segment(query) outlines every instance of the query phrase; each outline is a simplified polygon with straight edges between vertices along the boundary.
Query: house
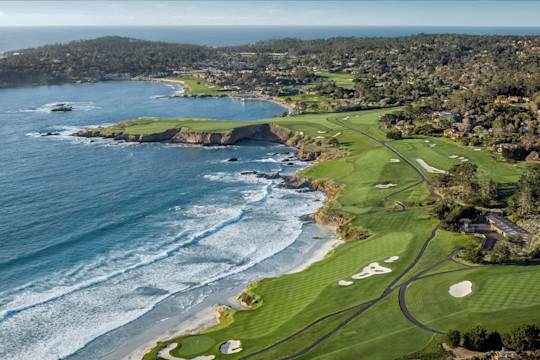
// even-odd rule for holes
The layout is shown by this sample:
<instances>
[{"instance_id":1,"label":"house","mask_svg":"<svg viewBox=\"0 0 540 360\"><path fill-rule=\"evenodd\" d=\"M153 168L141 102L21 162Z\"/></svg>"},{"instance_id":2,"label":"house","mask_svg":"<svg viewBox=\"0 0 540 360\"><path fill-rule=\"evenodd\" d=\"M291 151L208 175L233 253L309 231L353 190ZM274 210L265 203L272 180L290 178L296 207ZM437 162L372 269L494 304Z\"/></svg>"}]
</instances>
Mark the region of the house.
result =
<instances>
[{"instance_id":1,"label":"house","mask_svg":"<svg viewBox=\"0 0 540 360\"><path fill-rule=\"evenodd\" d=\"M501 351L495 351L495 353L491 356L491 360L519 360L519 358L516 352L507 350L507 349L503 347Z\"/></svg>"},{"instance_id":2,"label":"house","mask_svg":"<svg viewBox=\"0 0 540 360\"><path fill-rule=\"evenodd\" d=\"M522 239L523 247L528 248L530 244L532 237L531 233L530 233L516 224L504 217L500 216L489 215L486 217L491 227L492 230L507 238L511 236L520 235Z\"/></svg>"},{"instance_id":3,"label":"house","mask_svg":"<svg viewBox=\"0 0 540 360\"><path fill-rule=\"evenodd\" d=\"M530 98L526 97L510 96L507 97L503 96L499 96L493 101L497 104L521 104L530 102Z\"/></svg>"},{"instance_id":4,"label":"house","mask_svg":"<svg viewBox=\"0 0 540 360\"><path fill-rule=\"evenodd\" d=\"M453 139L456 139L460 137L464 137L466 134L463 132L459 131L455 129L447 129L443 131L443 136L449 137Z\"/></svg>"}]
</instances>

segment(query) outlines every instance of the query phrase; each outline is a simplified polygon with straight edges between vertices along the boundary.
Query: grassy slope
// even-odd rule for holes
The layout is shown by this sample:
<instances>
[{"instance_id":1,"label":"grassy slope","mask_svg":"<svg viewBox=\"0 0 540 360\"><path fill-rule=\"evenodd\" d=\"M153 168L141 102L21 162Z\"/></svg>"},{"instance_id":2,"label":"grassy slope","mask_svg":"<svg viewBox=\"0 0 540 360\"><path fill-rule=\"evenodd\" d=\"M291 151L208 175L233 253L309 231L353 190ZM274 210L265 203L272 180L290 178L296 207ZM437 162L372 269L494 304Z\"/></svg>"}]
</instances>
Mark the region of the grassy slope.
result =
<instances>
[{"instance_id":1,"label":"grassy slope","mask_svg":"<svg viewBox=\"0 0 540 360\"><path fill-rule=\"evenodd\" d=\"M218 358L237 359L280 340L300 329L321 316L376 298L391 281L412 262L435 225L425 209L396 213L386 213L384 197L419 180L415 172L403 163L390 163L389 159L396 156L378 143L360 134L351 132L326 121L330 113L273 119L278 125L313 136L329 137L341 131L338 139L347 149L347 156L318 164L304 171L307 176L336 181L344 185L344 189L333 205L356 216L353 223L369 230L374 235L366 240L346 243L338 248L323 261L314 264L302 272L259 281L253 291L262 297L263 305L253 310L245 311L232 310L227 321L198 335L185 336L175 340L181 345L173 354L184 357L205 354L214 354ZM359 354L368 354L370 359L391 359L418 352L432 340L432 334L415 327L401 314L395 292L303 357L327 359L351 358ZM433 297L442 303L436 313L425 300L440 279L454 279L465 275L495 271L505 274L521 268L469 269L454 275L429 278L411 286L408 295L411 311L422 320L441 319L431 325L445 330L449 326L461 326L465 320L470 324L482 318L475 312L454 316L444 313L445 304L452 306L453 300L443 296L445 291L438 291ZM322 336L355 311L351 310L347 313L325 320L291 341L283 344L252 359L276 359L300 350ZM443 258L454 249L460 248L473 237L440 231L429 247L425 256L412 272L417 272ZM415 155L416 148L408 149L409 139L390 143L413 158L422 156L430 165L444 167L445 152L437 153L437 149L469 155L469 149L450 143L433 148L423 147L421 140L411 140L423 154ZM356 280L351 287L339 287L336 282L358 272L368 264L397 254L401 259L386 266L392 269L392 273L374 276L363 280ZM374 110L339 115L351 125L382 139L383 134L377 127L377 116L389 110ZM484 154L473 152L469 159L478 159L480 168L490 169L489 175L499 179L505 176L506 164L496 163ZM219 344L230 339L242 340L243 352L226 356L219 353ZM524 306L520 298L527 291L529 279L520 287L511 287L515 295L504 304L508 308ZM428 191L421 185L402 196L412 202L424 199ZM194 129L210 130L213 123L188 120L182 126ZM388 189L374 189L375 184L386 181L397 183L396 187ZM519 324L523 318L505 317L507 327ZM485 297L497 296L497 287L486 287ZM482 305L489 311L495 311L501 305L487 303ZM237 125L216 122L217 127L222 130ZM535 310L536 318L529 316L529 321L540 322L540 312ZM448 264L444 269L462 268L459 264ZM144 358L156 359L157 349ZM434 282L425 287L418 284L429 281ZM531 274L535 274L535 267L529 267Z\"/></svg>"},{"instance_id":2,"label":"grassy slope","mask_svg":"<svg viewBox=\"0 0 540 360\"><path fill-rule=\"evenodd\" d=\"M220 86L210 83L206 80L202 78L191 76L171 76L166 78L168 79L182 81L188 86L187 92L191 95L227 95L232 92L225 90Z\"/></svg>"},{"instance_id":3,"label":"grassy slope","mask_svg":"<svg viewBox=\"0 0 540 360\"><path fill-rule=\"evenodd\" d=\"M465 147L446 139L427 137L415 137L402 140L394 143L393 147L409 159L421 158L429 165L442 170L448 170L454 165L461 163L459 159L452 159L447 157L450 155L457 155L465 157L472 163L478 165L480 171L482 171L489 177L500 182L516 182L521 172L519 168L513 167L510 163L496 162L489 155L484 147L479 151L474 151L475 148ZM428 177L432 178L435 174L429 173L418 166ZM422 142L427 139L436 147L429 147L428 143Z\"/></svg>"}]
</instances>

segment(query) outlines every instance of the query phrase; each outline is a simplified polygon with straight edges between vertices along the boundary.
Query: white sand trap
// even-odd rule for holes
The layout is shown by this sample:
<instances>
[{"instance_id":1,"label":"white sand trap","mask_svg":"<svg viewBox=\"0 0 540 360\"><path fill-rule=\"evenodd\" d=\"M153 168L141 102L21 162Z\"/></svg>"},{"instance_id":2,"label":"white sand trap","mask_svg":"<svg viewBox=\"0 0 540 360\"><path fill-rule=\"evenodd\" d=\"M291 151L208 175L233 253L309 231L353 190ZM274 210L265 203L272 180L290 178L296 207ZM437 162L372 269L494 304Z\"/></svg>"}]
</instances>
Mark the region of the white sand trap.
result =
<instances>
[{"instance_id":1,"label":"white sand trap","mask_svg":"<svg viewBox=\"0 0 540 360\"><path fill-rule=\"evenodd\" d=\"M299 131L298 135L299 134L300 135L304 135L304 132L303 131Z\"/></svg>"},{"instance_id":2,"label":"white sand trap","mask_svg":"<svg viewBox=\"0 0 540 360\"><path fill-rule=\"evenodd\" d=\"M428 140L423 140L424 143L430 143L430 141Z\"/></svg>"},{"instance_id":3,"label":"white sand trap","mask_svg":"<svg viewBox=\"0 0 540 360\"><path fill-rule=\"evenodd\" d=\"M401 161L398 159L393 158L389 160L391 161L389 162L394 163L398 163Z\"/></svg>"},{"instance_id":4,"label":"white sand trap","mask_svg":"<svg viewBox=\"0 0 540 360\"><path fill-rule=\"evenodd\" d=\"M177 357L170 355L170 351L171 351L177 347L179 345L176 343L172 343L167 346L159 351L158 353L158 357L168 360L211 360L215 359L215 355L207 355L197 356L190 359L186 359Z\"/></svg>"},{"instance_id":5,"label":"white sand trap","mask_svg":"<svg viewBox=\"0 0 540 360\"><path fill-rule=\"evenodd\" d=\"M391 272L392 270L388 268L380 266L378 262L374 262L376 263L372 263L367 266L363 268L362 272L351 276L351 278L356 279L364 279L374 275L380 274L387 273Z\"/></svg>"},{"instance_id":6,"label":"white sand trap","mask_svg":"<svg viewBox=\"0 0 540 360\"><path fill-rule=\"evenodd\" d=\"M458 155L450 155L447 157L453 159L458 158Z\"/></svg>"},{"instance_id":7,"label":"white sand trap","mask_svg":"<svg viewBox=\"0 0 540 360\"><path fill-rule=\"evenodd\" d=\"M474 151L480 151L483 149L479 148L474 148Z\"/></svg>"},{"instance_id":8,"label":"white sand trap","mask_svg":"<svg viewBox=\"0 0 540 360\"><path fill-rule=\"evenodd\" d=\"M391 257L383 261L386 263L391 263L398 260L399 258L399 256L391 256Z\"/></svg>"},{"instance_id":9,"label":"white sand trap","mask_svg":"<svg viewBox=\"0 0 540 360\"><path fill-rule=\"evenodd\" d=\"M396 184L376 184L375 187L380 189L384 189L398 185Z\"/></svg>"},{"instance_id":10,"label":"white sand trap","mask_svg":"<svg viewBox=\"0 0 540 360\"><path fill-rule=\"evenodd\" d=\"M359 115L355 115L354 117L359 117Z\"/></svg>"},{"instance_id":11,"label":"white sand trap","mask_svg":"<svg viewBox=\"0 0 540 360\"><path fill-rule=\"evenodd\" d=\"M237 353L243 350L241 347L241 341L237 340L228 340L227 342L223 343L220 347L220 351L224 354L232 354Z\"/></svg>"},{"instance_id":12,"label":"white sand trap","mask_svg":"<svg viewBox=\"0 0 540 360\"><path fill-rule=\"evenodd\" d=\"M320 134L324 134L327 132L325 131L318 130L317 133Z\"/></svg>"},{"instance_id":13,"label":"white sand trap","mask_svg":"<svg viewBox=\"0 0 540 360\"><path fill-rule=\"evenodd\" d=\"M338 283L339 286L349 286L353 284L353 281L351 281L339 280Z\"/></svg>"},{"instance_id":14,"label":"white sand trap","mask_svg":"<svg viewBox=\"0 0 540 360\"><path fill-rule=\"evenodd\" d=\"M433 143L432 145L430 142L429 147L432 148L436 146L437 145Z\"/></svg>"},{"instance_id":15,"label":"white sand trap","mask_svg":"<svg viewBox=\"0 0 540 360\"><path fill-rule=\"evenodd\" d=\"M472 283L469 281L464 281L451 285L448 291L450 295L454 297L459 298L466 296L472 292Z\"/></svg>"},{"instance_id":16,"label":"white sand trap","mask_svg":"<svg viewBox=\"0 0 540 360\"><path fill-rule=\"evenodd\" d=\"M416 158L418 159L415 159L424 169L430 173L442 173L446 174L447 172L448 171L441 170L434 167L430 166L422 159Z\"/></svg>"},{"instance_id":17,"label":"white sand trap","mask_svg":"<svg viewBox=\"0 0 540 360\"><path fill-rule=\"evenodd\" d=\"M342 133L340 132L337 133L331 137L335 137L334 138L340 135Z\"/></svg>"},{"instance_id":18,"label":"white sand trap","mask_svg":"<svg viewBox=\"0 0 540 360\"><path fill-rule=\"evenodd\" d=\"M466 159L462 159L459 161L463 162L467 162L469 160L465 158Z\"/></svg>"},{"instance_id":19,"label":"white sand trap","mask_svg":"<svg viewBox=\"0 0 540 360\"><path fill-rule=\"evenodd\" d=\"M324 139L324 137L322 136L317 136L316 139Z\"/></svg>"},{"instance_id":20,"label":"white sand trap","mask_svg":"<svg viewBox=\"0 0 540 360\"><path fill-rule=\"evenodd\" d=\"M461 156L457 158L460 160L462 160L466 158L462 156Z\"/></svg>"}]
</instances>

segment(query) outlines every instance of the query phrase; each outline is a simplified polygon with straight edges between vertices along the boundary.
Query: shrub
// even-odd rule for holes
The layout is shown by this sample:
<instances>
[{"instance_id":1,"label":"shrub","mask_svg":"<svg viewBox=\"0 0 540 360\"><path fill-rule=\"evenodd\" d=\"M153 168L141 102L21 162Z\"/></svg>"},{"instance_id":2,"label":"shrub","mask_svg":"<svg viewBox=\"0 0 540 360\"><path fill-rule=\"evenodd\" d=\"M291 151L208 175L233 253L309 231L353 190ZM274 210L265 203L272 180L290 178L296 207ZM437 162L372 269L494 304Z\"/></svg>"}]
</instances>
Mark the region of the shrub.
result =
<instances>
[{"instance_id":1,"label":"shrub","mask_svg":"<svg viewBox=\"0 0 540 360\"><path fill-rule=\"evenodd\" d=\"M454 329L450 329L447 333L445 337L445 343L449 346L453 348L457 347L460 345L461 341L461 335L459 331Z\"/></svg>"}]
</instances>

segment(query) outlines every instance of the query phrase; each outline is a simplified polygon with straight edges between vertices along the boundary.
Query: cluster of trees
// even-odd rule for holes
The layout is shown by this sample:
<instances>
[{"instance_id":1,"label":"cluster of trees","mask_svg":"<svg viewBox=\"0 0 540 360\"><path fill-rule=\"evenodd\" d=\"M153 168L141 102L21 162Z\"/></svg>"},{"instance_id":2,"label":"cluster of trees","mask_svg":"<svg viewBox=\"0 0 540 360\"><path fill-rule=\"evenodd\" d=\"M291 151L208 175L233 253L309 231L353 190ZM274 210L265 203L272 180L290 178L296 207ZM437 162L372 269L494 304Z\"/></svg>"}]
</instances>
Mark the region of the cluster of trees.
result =
<instances>
[{"instance_id":1,"label":"cluster of trees","mask_svg":"<svg viewBox=\"0 0 540 360\"><path fill-rule=\"evenodd\" d=\"M500 198L500 184L484 176L483 173L478 171L478 165L468 162L455 165L449 170L447 174L441 174L435 177L432 181L433 186L441 193L443 197L452 200L458 200L469 204L481 206L492 206L497 205Z\"/></svg>"},{"instance_id":2,"label":"cluster of trees","mask_svg":"<svg viewBox=\"0 0 540 360\"><path fill-rule=\"evenodd\" d=\"M50 45L8 53L8 56L0 60L0 82L8 85L61 82L82 79L100 80L105 79L107 74L128 74L132 76L157 74L181 67L190 67L199 62L216 55L212 48L202 46L138 40L121 37L104 37L92 40L76 41L65 44Z\"/></svg>"},{"instance_id":3,"label":"cluster of trees","mask_svg":"<svg viewBox=\"0 0 540 360\"><path fill-rule=\"evenodd\" d=\"M524 217L539 214L540 212L540 164L529 164L517 183L517 187L516 191L509 201L509 209L510 213L519 217Z\"/></svg>"},{"instance_id":4,"label":"cluster of trees","mask_svg":"<svg viewBox=\"0 0 540 360\"><path fill-rule=\"evenodd\" d=\"M509 332L501 335L497 332L489 333L482 325L478 324L467 331L463 333L454 329L448 331L445 337L445 342L448 346L455 347L462 346L470 350L477 351L499 350L503 346L514 351L521 352L536 350L540 348L540 329L535 324L524 324L513 329Z\"/></svg>"},{"instance_id":5,"label":"cluster of trees","mask_svg":"<svg viewBox=\"0 0 540 360\"><path fill-rule=\"evenodd\" d=\"M475 211L474 207L470 206L462 206L456 203L448 204L442 201L439 201L432 207L430 211L432 215L436 218L440 220L440 227L445 230L452 231L459 231L459 219L464 218L469 218L475 216Z\"/></svg>"},{"instance_id":6,"label":"cluster of trees","mask_svg":"<svg viewBox=\"0 0 540 360\"><path fill-rule=\"evenodd\" d=\"M162 76L175 70L202 72L208 79L221 85L237 86L245 90L256 90L273 95L317 94L331 101L316 108L338 111L393 106L405 103L413 103L420 106L408 106L402 111L384 116L382 120L388 127L402 128L406 124L413 134L437 134L447 127L456 127L466 135L461 139L462 143L491 145L505 142L520 145L505 148L503 156L513 159L521 159L540 150L540 123L538 111L540 107L540 36L476 36L448 34L444 35L421 34L412 36L392 38L339 38L310 40L284 39L264 41L248 45L215 48L203 46L146 41L117 37L110 37L46 46L6 53L0 60L0 86L50 83L83 80L107 80L119 74L126 77L142 76ZM345 88L315 75L319 71L347 71L354 80L352 88ZM511 104L494 100L514 95L524 102L520 104ZM438 112L450 112L454 117L432 116Z\"/></svg>"},{"instance_id":7,"label":"cluster of trees","mask_svg":"<svg viewBox=\"0 0 540 360\"><path fill-rule=\"evenodd\" d=\"M453 128L463 133L458 140L465 145L477 145L482 144L488 146L504 143L516 144L515 146L503 148L502 153L504 158L512 160L523 160L532 152L538 153L539 147L540 121L538 117L537 110L540 104L540 93L534 95L533 100L526 104L496 104L493 98L482 98L476 93L462 91L452 94L446 103L436 98L415 106L407 106L403 110L384 115L381 119L386 128L408 129L411 134L440 135L444 129ZM447 116L440 116L441 112Z\"/></svg>"}]
</instances>

